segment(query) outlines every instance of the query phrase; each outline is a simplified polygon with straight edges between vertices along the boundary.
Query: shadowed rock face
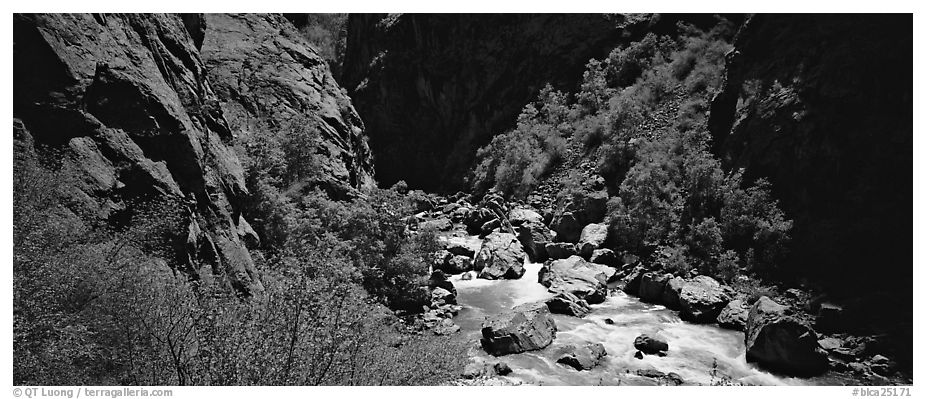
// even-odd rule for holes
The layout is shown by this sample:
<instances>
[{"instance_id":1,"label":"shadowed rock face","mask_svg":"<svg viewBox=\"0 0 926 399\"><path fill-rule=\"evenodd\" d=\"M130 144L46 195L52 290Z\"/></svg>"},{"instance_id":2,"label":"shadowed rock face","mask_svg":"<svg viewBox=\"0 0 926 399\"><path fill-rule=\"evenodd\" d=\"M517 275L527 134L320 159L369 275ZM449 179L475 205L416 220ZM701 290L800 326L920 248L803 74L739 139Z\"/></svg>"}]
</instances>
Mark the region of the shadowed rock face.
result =
<instances>
[{"instance_id":1,"label":"shadowed rock face","mask_svg":"<svg viewBox=\"0 0 926 399\"><path fill-rule=\"evenodd\" d=\"M252 135L277 135L291 143L305 145L314 156L316 163L310 172L314 181L306 181L311 185L320 185L336 198L349 196L353 190L374 187L372 159L363 131L364 126L346 94L334 80L327 64L316 51L283 16L274 14L205 14L206 32L202 48L202 57L225 115L236 134L246 137Z\"/></svg>"},{"instance_id":2,"label":"shadowed rock face","mask_svg":"<svg viewBox=\"0 0 926 399\"><path fill-rule=\"evenodd\" d=\"M379 182L386 186L403 179L410 187L428 190L459 188L472 164L477 148L487 143L492 136L512 127L521 109L546 84L572 89L581 79L585 64L593 57L601 58L618 44L652 31L671 31L679 19L714 21L711 15L687 16L552 14L536 15L526 14L492 15L488 14L440 15L409 14L393 15L351 14L348 23L348 37L343 82L365 122L378 167Z\"/></svg>"},{"instance_id":3,"label":"shadowed rock face","mask_svg":"<svg viewBox=\"0 0 926 399\"><path fill-rule=\"evenodd\" d=\"M763 296L750 308L745 326L746 359L750 362L757 362L768 369L791 375L804 376L817 375L827 371L828 363L826 352L819 346L816 334L806 321L787 315L787 307L778 304L767 297Z\"/></svg>"},{"instance_id":4,"label":"shadowed rock face","mask_svg":"<svg viewBox=\"0 0 926 399\"><path fill-rule=\"evenodd\" d=\"M373 184L372 160L363 135L363 125L348 98L333 80L326 64L283 17L275 15L228 16L224 15L114 14L16 14L14 20L14 134L24 146L43 145L62 150L82 179L78 206L107 219L126 221L134 210L130 201L155 198L169 200L183 218L181 230L176 232L176 264L182 264L194 278L218 278L247 296L262 291L260 280L243 240L255 245L259 241L240 209L248 192L241 163L233 148L236 136L275 133L281 128L300 127L288 132L314 138L307 146L315 156L314 172L322 178L314 182L336 195L350 195Z\"/></svg>"},{"instance_id":5,"label":"shadowed rock face","mask_svg":"<svg viewBox=\"0 0 926 399\"><path fill-rule=\"evenodd\" d=\"M910 282L912 183L912 16L904 15L759 15L746 22L736 38L734 52L728 56L725 84L711 106L710 125L717 151L729 168L745 168L747 177L767 176L772 183L773 193L794 222L791 261L794 270L818 275L821 281L852 294L860 287L888 286L897 291L896 281ZM871 265L877 265L879 272L871 273Z\"/></svg>"},{"instance_id":6,"label":"shadowed rock face","mask_svg":"<svg viewBox=\"0 0 926 399\"><path fill-rule=\"evenodd\" d=\"M14 16L14 117L21 119L38 144L59 148L78 161L76 166L92 184L80 185L87 199L81 206L104 217L117 218L127 201L152 197L173 199L184 216L185 231L176 232L181 237L187 237L178 259L195 277L210 278L216 274L245 295L263 290L252 261L237 233L240 219L235 206L247 192L242 168L231 147L232 134L205 73L195 42L200 32L189 32L188 27L202 26L198 16L159 15L19 14Z\"/></svg>"}]
</instances>

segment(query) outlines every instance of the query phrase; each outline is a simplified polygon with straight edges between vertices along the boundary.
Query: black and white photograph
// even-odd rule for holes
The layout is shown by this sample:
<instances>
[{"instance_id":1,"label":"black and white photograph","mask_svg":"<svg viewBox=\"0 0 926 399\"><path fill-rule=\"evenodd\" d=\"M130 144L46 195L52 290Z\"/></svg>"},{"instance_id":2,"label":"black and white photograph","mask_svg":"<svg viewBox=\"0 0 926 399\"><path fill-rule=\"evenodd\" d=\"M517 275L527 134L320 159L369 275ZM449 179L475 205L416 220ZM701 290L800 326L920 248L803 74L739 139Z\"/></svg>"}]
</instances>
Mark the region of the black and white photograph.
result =
<instances>
[{"instance_id":1,"label":"black and white photograph","mask_svg":"<svg viewBox=\"0 0 926 399\"><path fill-rule=\"evenodd\" d=\"M820 397L913 396L915 256L914 215L914 13L828 11L733 13L709 4L693 12L623 12L621 3L544 13L527 3L509 11L372 13L405 9L385 3L301 14L299 4L265 12L223 13L237 8L212 2L205 13L116 13L11 12L12 53L8 60L13 131L7 142L12 270L6 274L12 364L10 390L15 398L157 396L200 397L182 386L231 387L251 398L263 387L300 387L282 396L376 395L376 391L315 391L310 387L361 386L441 387L458 395L518 396L518 390L474 390L471 386L583 386L582 395L619 395L634 387L652 387L631 395L734 394L759 386L842 387ZM72 4L60 10L119 11L117 6Z\"/></svg>"}]
</instances>

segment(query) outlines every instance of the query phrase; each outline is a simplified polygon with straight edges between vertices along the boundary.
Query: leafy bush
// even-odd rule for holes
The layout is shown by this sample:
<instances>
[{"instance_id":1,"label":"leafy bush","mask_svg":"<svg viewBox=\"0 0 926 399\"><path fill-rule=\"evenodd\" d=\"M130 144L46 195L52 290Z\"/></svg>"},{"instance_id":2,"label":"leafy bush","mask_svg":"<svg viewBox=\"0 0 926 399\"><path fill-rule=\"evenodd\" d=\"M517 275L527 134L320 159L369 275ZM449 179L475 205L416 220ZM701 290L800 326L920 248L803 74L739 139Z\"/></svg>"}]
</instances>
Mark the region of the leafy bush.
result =
<instances>
[{"instance_id":1,"label":"leafy bush","mask_svg":"<svg viewBox=\"0 0 926 399\"><path fill-rule=\"evenodd\" d=\"M652 253L656 247L686 245L691 260L703 273L729 280L731 271L737 269L741 259L745 259L746 269L753 272L765 272L773 270L784 254L792 222L786 218L770 195L768 184L760 179L754 186L743 187L741 172L725 175L718 162L706 149L706 141L690 135L672 134L644 143L638 153L638 160L628 172L620 188L620 200L612 200L609 209L610 227L622 249L644 255Z\"/></svg>"},{"instance_id":2,"label":"leafy bush","mask_svg":"<svg viewBox=\"0 0 926 399\"><path fill-rule=\"evenodd\" d=\"M63 165L55 168L37 163L38 158L22 151L14 153L14 383L26 385L179 385L277 384L318 385L438 384L458 376L463 366L465 347L458 339L409 333L387 307L418 311L428 299L422 287L429 272L425 257L436 249L435 237L426 231L408 235L403 218L411 213L411 198L392 190L376 190L349 202L332 201L321 190L290 190L291 186L313 178L307 154L281 147L280 142L270 138L250 142L247 181L252 195L245 209L264 239L262 248L253 252L265 290L263 294L246 300L233 295L219 282L206 278L194 281L173 251L182 228L180 206L167 198L130 204L114 225L101 224L95 215L82 215L69 209L79 183Z\"/></svg>"},{"instance_id":3,"label":"leafy bush","mask_svg":"<svg viewBox=\"0 0 926 399\"><path fill-rule=\"evenodd\" d=\"M688 247L680 244L675 246L659 246L655 251L653 255L653 264L658 268L665 271L670 272L676 275L683 275L692 269L692 267L688 253Z\"/></svg>"},{"instance_id":4,"label":"leafy bush","mask_svg":"<svg viewBox=\"0 0 926 399\"><path fill-rule=\"evenodd\" d=\"M492 187L506 196L524 197L540 182L540 178L552 168L562 157L566 150L565 140L562 134L568 134L570 128L566 122L568 117L568 109L565 105L565 96L548 86L540 94L541 100L539 104L528 104L519 116L517 126L514 130L495 136L489 144L477 151L477 162L471 183L477 192L486 192Z\"/></svg>"},{"instance_id":5,"label":"leafy bush","mask_svg":"<svg viewBox=\"0 0 926 399\"><path fill-rule=\"evenodd\" d=\"M306 14L290 15L289 18L294 19L302 35L317 51L320 56L328 63L333 75L337 80L340 76L346 51L347 27L348 14L338 13L319 13L315 14Z\"/></svg>"}]
</instances>

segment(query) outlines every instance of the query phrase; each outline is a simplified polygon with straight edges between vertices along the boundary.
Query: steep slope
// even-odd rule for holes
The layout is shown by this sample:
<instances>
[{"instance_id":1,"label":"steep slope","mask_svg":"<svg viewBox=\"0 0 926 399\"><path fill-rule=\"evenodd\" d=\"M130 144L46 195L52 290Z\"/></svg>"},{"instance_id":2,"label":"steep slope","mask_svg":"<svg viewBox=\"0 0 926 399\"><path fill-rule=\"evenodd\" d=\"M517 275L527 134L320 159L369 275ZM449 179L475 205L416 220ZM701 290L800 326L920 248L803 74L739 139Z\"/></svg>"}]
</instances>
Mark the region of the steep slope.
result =
<instances>
[{"instance_id":1,"label":"steep slope","mask_svg":"<svg viewBox=\"0 0 926 399\"><path fill-rule=\"evenodd\" d=\"M792 266L849 291L878 284L910 294L911 213L912 205L912 22L910 15L756 15L746 23L737 36L734 52L728 55L724 89L712 102L710 124L716 150L729 168L745 168L749 176L768 176L785 211L794 218Z\"/></svg>"},{"instance_id":2,"label":"steep slope","mask_svg":"<svg viewBox=\"0 0 926 399\"><path fill-rule=\"evenodd\" d=\"M368 188L374 186L372 158L363 131L363 124L347 96L334 80L327 64L286 19L279 15L267 14L206 14L206 37L202 49L202 56L224 113L235 132L243 138L255 135L281 135L284 139L312 147L308 151L314 154L317 163L310 178L319 180L306 183L320 184L336 197L343 197L353 189Z\"/></svg>"},{"instance_id":3,"label":"steep slope","mask_svg":"<svg viewBox=\"0 0 926 399\"><path fill-rule=\"evenodd\" d=\"M254 242L254 232L241 213L247 198L246 173L235 147L250 135L282 137L303 145L296 154L311 159L309 176L300 186L321 186L336 197L349 196L374 185L372 161L363 133L363 125L345 93L334 81L327 66L282 16L272 15L225 16L132 14L14 15L14 136L22 146L61 149L66 163L78 171L80 192L68 199L77 213L89 212L116 224L128 221L139 210L135 204L153 199L173 203L171 211L181 217L183 227L174 234L173 248L178 259L170 259L196 279L218 278L247 296L262 291L261 281L244 241Z\"/></svg>"},{"instance_id":4,"label":"steep slope","mask_svg":"<svg viewBox=\"0 0 926 399\"><path fill-rule=\"evenodd\" d=\"M378 167L379 181L386 186L403 179L413 188L450 190L461 188L465 171L470 169L476 150L497 134L512 126L520 110L546 84L572 89L581 78L585 64L590 58L604 56L617 44L652 31L672 31L677 21L686 20L698 23L714 23L711 15L696 16L547 14L493 15L361 15L350 15L348 23L348 39L342 80L365 122Z\"/></svg>"},{"instance_id":5,"label":"steep slope","mask_svg":"<svg viewBox=\"0 0 926 399\"><path fill-rule=\"evenodd\" d=\"M236 201L247 193L242 168L230 145L232 135L207 78L193 37L202 37L202 20L196 16L156 15L47 14L14 16L14 117L20 118L37 143L63 148L76 163L87 183L80 194L81 205L110 218L118 217L132 200L152 197L179 200L186 204L175 211L184 214L187 230L177 235L187 237L178 259L193 275L204 279L216 274L243 293L250 294L263 290L252 260L236 232L246 224L236 211Z\"/></svg>"}]
</instances>

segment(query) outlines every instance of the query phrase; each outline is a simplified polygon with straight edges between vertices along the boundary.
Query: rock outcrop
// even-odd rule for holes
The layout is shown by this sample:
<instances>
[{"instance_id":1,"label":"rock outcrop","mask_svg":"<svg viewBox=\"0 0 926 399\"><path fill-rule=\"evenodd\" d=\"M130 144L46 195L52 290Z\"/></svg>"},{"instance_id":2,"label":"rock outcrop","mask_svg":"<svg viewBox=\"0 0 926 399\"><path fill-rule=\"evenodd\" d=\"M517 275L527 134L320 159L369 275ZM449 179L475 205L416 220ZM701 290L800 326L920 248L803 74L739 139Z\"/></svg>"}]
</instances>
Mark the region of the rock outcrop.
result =
<instances>
[{"instance_id":1,"label":"rock outcrop","mask_svg":"<svg viewBox=\"0 0 926 399\"><path fill-rule=\"evenodd\" d=\"M16 14L13 18L14 44L14 115L29 130L36 144L64 150L75 162L82 183L80 207L109 220L127 220L138 209L130 204L144 200L156 200L172 204L181 221L173 264L180 264L191 277L207 280L215 278L247 296L263 291L259 276L239 231L248 231L240 214L240 203L247 193L243 168L232 147L235 132L226 119L197 48L202 44L204 20L198 15L138 14Z\"/></svg>"},{"instance_id":2,"label":"rock outcrop","mask_svg":"<svg viewBox=\"0 0 926 399\"><path fill-rule=\"evenodd\" d=\"M639 294L639 298L643 301L651 303L659 303L662 301L664 292L667 284L673 277L671 274L666 274L655 272L647 272L642 275L640 281Z\"/></svg>"},{"instance_id":3,"label":"rock outcrop","mask_svg":"<svg viewBox=\"0 0 926 399\"><path fill-rule=\"evenodd\" d=\"M658 355L664 356L668 350L669 346L665 338L658 334L654 333L644 333L635 338L633 345L639 351L645 354Z\"/></svg>"},{"instance_id":4,"label":"rock outcrop","mask_svg":"<svg viewBox=\"0 0 926 399\"><path fill-rule=\"evenodd\" d=\"M526 254L521 244L513 234L495 232L488 235L484 240L479 252L476 256L474 263L474 269L480 272L478 277L485 279L518 279L525 273L524 264Z\"/></svg>"},{"instance_id":5,"label":"rock outcrop","mask_svg":"<svg viewBox=\"0 0 926 399\"><path fill-rule=\"evenodd\" d=\"M790 375L803 376L819 375L828 369L827 353L819 346L817 335L808 323L788 314L787 307L778 304L764 295L750 308L745 332L746 361L755 362L768 369Z\"/></svg>"},{"instance_id":6,"label":"rock outcrop","mask_svg":"<svg viewBox=\"0 0 926 399\"><path fill-rule=\"evenodd\" d=\"M730 302L724 308L717 317L717 322L720 327L742 331L744 330L747 322L750 309L742 300L738 299Z\"/></svg>"},{"instance_id":7,"label":"rock outcrop","mask_svg":"<svg viewBox=\"0 0 926 399\"><path fill-rule=\"evenodd\" d=\"M590 258L594 251L602 247L606 240L608 235L608 227L606 224L596 223L588 224L582 229L577 247L579 248L580 255L586 258Z\"/></svg>"},{"instance_id":8,"label":"rock outcrop","mask_svg":"<svg viewBox=\"0 0 926 399\"><path fill-rule=\"evenodd\" d=\"M554 339L557 329L548 309L543 303L533 303L516 307L509 312L494 316L483 322L481 333L482 334L481 345L489 353L496 356L542 349L548 346Z\"/></svg>"},{"instance_id":9,"label":"rock outcrop","mask_svg":"<svg viewBox=\"0 0 926 399\"><path fill-rule=\"evenodd\" d=\"M706 276L697 276L684 284L679 294L679 299L681 310L679 316L686 320L698 323L711 323L715 321L717 317L730 300L729 295L716 280Z\"/></svg>"},{"instance_id":10,"label":"rock outcrop","mask_svg":"<svg viewBox=\"0 0 926 399\"><path fill-rule=\"evenodd\" d=\"M744 23L728 56L723 87L711 104L709 127L714 138L715 151L729 168L745 168L746 178L767 177L780 206L794 222L789 266L851 296L859 289L869 290L878 285L897 292L897 281L913 281L909 265L912 194L913 97L912 20L911 15L823 15L757 14ZM907 284L902 291L912 299L912 286ZM871 264L880 266L879 273L870 273Z\"/></svg>"},{"instance_id":11,"label":"rock outcrop","mask_svg":"<svg viewBox=\"0 0 926 399\"><path fill-rule=\"evenodd\" d=\"M302 156L315 162L306 166L304 181L293 182L306 187L321 186L334 198L352 196L352 190L374 187L372 156L364 134L364 125L346 93L335 81L326 62L294 26L280 14L205 14L206 30L202 48L202 58L225 115L235 134L243 138L259 135L281 141L288 151L301 151Z\"/></svg>"},{"instance_id":12,"label":"rock outcrop","mask_svg":"<svg viewBox=\"0 0 926 399\"><path fill-rule=\"evenodd\" d=\"M551 313L562 314L578 317L585 317L591 310L588 303L584 300L569 292L559 292L552 298L546 301L546 303Z\"/></svg>"},{"instance_id":13,"label":"rock outcrop","mask_svg":"<svg viewBox=\"0 0 926 399\"><path fill-rule=\"evenodd\" d=\"M590 263L578 256L573 256L567 259L558 260L543 266L538 274L539 282L553 292L558 293L563 292L570 293L590 304L603 303L607 295L607 282L614 273L614 269L607 266Z\"/></svg>"},{"instance_id":14,"label":"rock outcrop","mask_svg":"<svg viewBox=\"0 0 926 399\"><path fill-rule=\"evenodd\" d=\"M599 343L592 343L577 348L573 347L563 348L563 354L557 359L557 363L571 367L577 370L589 370L597 366L607 354L607 352L603 345Z\"/></svg>"}]
</instances>

